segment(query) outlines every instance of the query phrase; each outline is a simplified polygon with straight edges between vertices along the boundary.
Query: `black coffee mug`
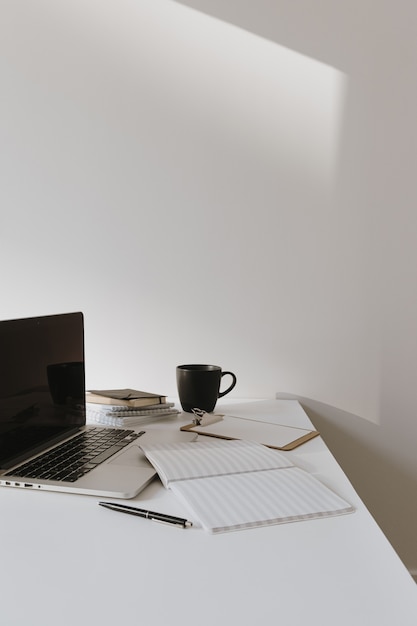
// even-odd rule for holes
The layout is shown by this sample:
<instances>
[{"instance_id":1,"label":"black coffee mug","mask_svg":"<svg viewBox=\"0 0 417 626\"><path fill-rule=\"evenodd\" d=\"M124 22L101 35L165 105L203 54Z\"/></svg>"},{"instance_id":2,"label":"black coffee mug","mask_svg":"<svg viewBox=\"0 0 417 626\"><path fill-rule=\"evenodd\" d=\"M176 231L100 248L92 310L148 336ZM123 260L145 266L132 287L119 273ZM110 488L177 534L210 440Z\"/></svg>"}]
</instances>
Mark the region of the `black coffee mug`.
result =
<instances>
[{"instance_id":1,"label":"black coffee mug","mask_svg":"<svg viewBox=\"0 0 417 626\"><path fill-rule=\"evenodd\" d=\"M235 374L229 371L222 371L221 367L214 365L207 365L191 364L177 366L176 371L177 387L180 401L182 408L185 412L191 412L196 408L209 412L213 411L217 402L217 399L223 397L235 387L237 380ZM222 377L228 375L232 377L232 382L228 388L224 391L220 391L220 386Z\"/></svg>"}]
</instances>

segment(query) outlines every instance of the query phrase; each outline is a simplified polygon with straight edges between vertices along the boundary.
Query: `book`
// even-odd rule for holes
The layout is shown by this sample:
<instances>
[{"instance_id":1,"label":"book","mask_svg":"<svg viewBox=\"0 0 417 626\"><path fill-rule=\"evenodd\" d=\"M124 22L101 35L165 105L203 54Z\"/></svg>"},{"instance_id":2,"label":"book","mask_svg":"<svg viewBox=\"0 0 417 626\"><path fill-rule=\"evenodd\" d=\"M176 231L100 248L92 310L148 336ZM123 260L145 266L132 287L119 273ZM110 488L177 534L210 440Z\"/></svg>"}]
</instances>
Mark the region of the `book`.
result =
<instances>
[{"instance_id":1,"label":"book","mask_svg":"<svg viewBox=\"0 0 417 626\"><path fill-rule=\"evenodd\" d=\"M131 407L120 405L112 405L93 403L89 403L87 400L86 406L88 410L104 414L115 417L138 415L161 412L165 412L176 406L173 402L166 402L162 404L151 405L136 407Z\"/></svg>"},{"instance_id":2,"label":"book","mask_svg":"<svg viewBox=\"0 0 417 626\"><path fill-rule=\"evenodd\" d=\"M153 421L166 417L177 416L179 412L175 407L174 403L168 403L138 408L121 406L90 403L86 402L86 417L88 422L93 422L110 426L131 426Z\"/></svg>"},{"instance_id":3,"label":"book","mask_svg":"<svg viewBox=\"0 0 417 626\"><path fill-rule=\"evenodd\" d=\"M192 514L208 532L217 533L339 515L353 512L354 508L315 477L304 470L295 466L283 453L254 442L238 440L212 440L155 444L141 443L142 450L157 472L164 486L170 489L184 501Z\"/></svg>"},{"instance_id":4,"label":"book","mask_svg":"<svg viewBox=\"0 0 417 626\"><path fill-rule=\"evenodd\" d=\"M89 390L86 394L86 402L91 403L133 407L149 406L159 404L164 404L166 401L166 396L132 389L115 389L111 390Z\"/></svg>"}]
</instances>

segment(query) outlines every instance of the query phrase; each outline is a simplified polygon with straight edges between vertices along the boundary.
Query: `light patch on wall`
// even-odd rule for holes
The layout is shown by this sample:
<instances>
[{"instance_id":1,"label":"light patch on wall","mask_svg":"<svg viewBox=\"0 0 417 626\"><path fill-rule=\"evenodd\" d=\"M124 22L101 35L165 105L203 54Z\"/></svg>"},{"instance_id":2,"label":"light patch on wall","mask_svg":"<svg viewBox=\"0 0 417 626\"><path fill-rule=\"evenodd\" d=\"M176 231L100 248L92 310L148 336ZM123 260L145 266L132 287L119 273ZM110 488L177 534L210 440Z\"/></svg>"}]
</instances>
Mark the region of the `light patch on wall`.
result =
<instances>
[{"instance_id":1,"label":"light patch on wall","mask_svg":"<svg viewBox=\"0 0 417 626\"><path fill-rule=\"evenodd\" d=\"M345 76L338 70L241 29L207 18L207 24L200 20L198 32L208 41L203 50L207 56L202 62L208 66L212 63L213 52L208 43L209 39L216 42L216 70L220 93L230 94L228 82L232 81L233 98L210 99L208 104L218 106L217 116L239 135L247 135L254 148L278 160L286 170L296 171L301 175L327 184L331 183L337 164L341 120L343 115Z\"/></svg>"},{"instance_id":2,"label":"light patch on wall","mask_svg":"<svg viewBox=\"0 0 417 626\"><path fill-rule=\"evenodd\" d=\"M121 75L135 82L135 73L139 71L143 87L143 100L139 108L146 110L147 90L150 86L154 95L160 94L162 109L187 111L189 121L205 119L209 128L216 124L216 132L223 126L225 134L245 138L245 142L268 159L272 157L289 176L294 172L311 179L313 183L331 185L337 164L347 76L337 69L240 28L170 0L144 0L139 5L121 0L116 15L113 2L101 0L99 16L95 2L75 1L59 7L59 15L65 14L79 32L88 31L91 50L98 49L104 66L120 70ZM152 100L151 118L161 112Z\"/></svg>"},{"instance_id":3,"label":"light patch on wall","mask_svg":"<svg viewBox=\"0 0 417 626\"><path fill-rule=\"evenodd\" d=\"M182 90L188 91L190 77L193 77L194 87L190 94L189 109L194 108L194 115L206 117L208 125L214 120L224 128L226 134L232 133L237 137L243 137L253 149L268 158L272 157L285 172L304 176L319 184L332 185L338 162L340 133L343 116L347 76L337 69L235 26L173 2L159 2L156 12L164 25L165 50L172 50L171 61L163 52L152 63L160 61L166 73L166 63L173 63L171 75L172 83L159 88L170 90L170 95L178 94L178 105L183 107Z\"/></svg>"}]
</instances>

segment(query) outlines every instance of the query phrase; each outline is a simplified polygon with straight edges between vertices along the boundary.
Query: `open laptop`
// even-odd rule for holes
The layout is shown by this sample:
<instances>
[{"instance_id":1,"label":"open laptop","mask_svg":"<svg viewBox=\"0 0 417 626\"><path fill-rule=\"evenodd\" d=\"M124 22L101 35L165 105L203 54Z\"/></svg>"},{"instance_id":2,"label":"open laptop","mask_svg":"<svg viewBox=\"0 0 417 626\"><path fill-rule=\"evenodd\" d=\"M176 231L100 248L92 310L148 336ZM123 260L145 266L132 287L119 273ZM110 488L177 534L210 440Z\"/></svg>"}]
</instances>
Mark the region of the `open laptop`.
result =
<instances>
[{"instance_id":1,"label":"open laptop","mask_svg":"<svg viewBox=\"0 0 417 626\"><path fill-rule=\"evenodd\" d=\"M147 439L151 433L139 433L134 430L86 426L84 348L84 321L81 311L33 318L0 321L0 486L59 491L122 498L134 498L157 474L138 447L140 437Z\"/></svg>"}]
</instances>

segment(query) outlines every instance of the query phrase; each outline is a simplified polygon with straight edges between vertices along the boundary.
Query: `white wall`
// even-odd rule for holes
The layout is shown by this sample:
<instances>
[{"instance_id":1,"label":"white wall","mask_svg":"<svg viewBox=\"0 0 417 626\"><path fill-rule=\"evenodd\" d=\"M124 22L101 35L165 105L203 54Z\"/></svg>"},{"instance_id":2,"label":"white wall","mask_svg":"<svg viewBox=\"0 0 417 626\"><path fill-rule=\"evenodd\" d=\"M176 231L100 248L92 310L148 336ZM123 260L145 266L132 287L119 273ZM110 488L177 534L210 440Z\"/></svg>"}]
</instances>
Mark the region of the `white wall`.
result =
<instances>
[{"instance_id":1,"label":"white wall","mask_svg":"<svg viewBox=\"0 0 417 626\"><path fill-rule=\"evenodd\" d=\"M0 319L81 309L86 315L87 386L135 386L170 394L175 392L175 364L189 361L214 362L238 374L235 397L272 397L279 390L338 408L334 420L322 418L323 428L340 425L329 432L357 488L409 568L417 568L417 546L414 541L417 513L412 491L417 485L416 425L414 401L417 343L415 163L417 91L415 76L417 10L411 2L288 2L187 1L188 6L171 0L19 0L0 3L0 167L2 296Z\"/></svg>"}]
</instances>

